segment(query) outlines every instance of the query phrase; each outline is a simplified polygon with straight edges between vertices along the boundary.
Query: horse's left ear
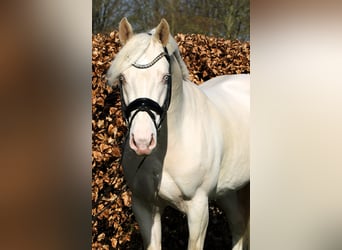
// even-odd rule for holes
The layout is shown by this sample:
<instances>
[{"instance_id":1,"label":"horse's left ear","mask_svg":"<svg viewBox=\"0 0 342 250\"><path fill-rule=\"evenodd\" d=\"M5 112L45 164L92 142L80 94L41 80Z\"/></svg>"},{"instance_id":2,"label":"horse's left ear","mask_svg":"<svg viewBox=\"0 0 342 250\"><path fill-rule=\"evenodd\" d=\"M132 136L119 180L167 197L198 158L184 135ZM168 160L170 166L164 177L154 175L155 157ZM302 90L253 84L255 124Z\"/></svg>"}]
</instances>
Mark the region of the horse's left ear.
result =
<instances>
[{"instance_id":1,"label":"horse's left ear","mask_svg":"<svg viewBox=\"0 0 342 250\"><path fill-rule=\"evenodd\" d=\"M169 38L170 32L168 22L163 18L159 24L156 28L156 30L154 36L161 42L164 47L167 45Z\"/></svg>"}]
</instances>

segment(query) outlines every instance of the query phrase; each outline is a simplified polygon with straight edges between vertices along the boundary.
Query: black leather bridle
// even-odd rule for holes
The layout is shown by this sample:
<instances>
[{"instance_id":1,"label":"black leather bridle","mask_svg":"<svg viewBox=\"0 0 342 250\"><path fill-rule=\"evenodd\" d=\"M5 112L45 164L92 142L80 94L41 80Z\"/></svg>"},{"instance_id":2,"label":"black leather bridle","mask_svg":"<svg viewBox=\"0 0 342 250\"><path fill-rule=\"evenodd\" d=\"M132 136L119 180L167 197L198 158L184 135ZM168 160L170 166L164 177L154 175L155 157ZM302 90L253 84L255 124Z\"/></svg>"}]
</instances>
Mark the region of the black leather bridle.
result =
<instances>
[{"instance_id":1,"label":"black leather bridle","mask_svg":"<svg viewBox=\"0 0 342 250\"><path fill-rule=\"evenodd\" d=\"M167 85L167 91L165 100L162 106L161 106L155 101L149 98L138 98L133 101L127 105L126 104L124 98L122 85L124 84L123 81L124 81L122 76L119 77L120 83L119 85L120 89L121 100L122 108L123 115L127 123L129 128L130 128L132 122L136 115L140 112L146 112L151 118L157 130L159 130L162 123L165 117L170 104L171 98L172 81L171 72L171 66L170 57L165 46L164 51L160 53L157 57L147 64L142 65L140 64L134 63L131 65L139 69L145 69L150 67L154 65L158 61L165 56L169 64L169 74L165 76L165 80ZM155 114L151 111L153 111L161 117L157 125ZM132 113L134 112L130 120L129 119Z\"/></svg>"}]
</instances>

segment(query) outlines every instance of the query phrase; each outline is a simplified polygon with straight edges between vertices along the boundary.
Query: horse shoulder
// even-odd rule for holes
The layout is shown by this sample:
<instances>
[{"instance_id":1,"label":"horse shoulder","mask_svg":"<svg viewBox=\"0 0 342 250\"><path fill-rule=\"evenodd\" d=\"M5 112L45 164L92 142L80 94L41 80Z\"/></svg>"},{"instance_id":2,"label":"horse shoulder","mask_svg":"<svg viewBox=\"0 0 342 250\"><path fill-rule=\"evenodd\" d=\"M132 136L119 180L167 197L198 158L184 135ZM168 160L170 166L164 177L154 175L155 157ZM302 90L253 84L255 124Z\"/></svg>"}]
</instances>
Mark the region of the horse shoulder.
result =
<instances>
[{"instance_id":1,"label":"horse shoulder","mask_svg":"<svg viewBox=\"0 0 342 250\"><path fill-rule=\"evenodd\" d=\"M219 134L221 130L220 126L219 117L216 110L195 84L185 83L184 86L185 102L183 103L184 113L174 124L168 120L168 148L164 163L163 176L165 172L162 182L161 189L166 189L169 185L173 191L179 195L179 191L183 197L191 198L195 194L197 189L200 188L209 193L215 188L219 173L221 154L222 156L222 136ZM161 191L171 197L171 193L167 190Z\"/></svg>"}]
</instances>

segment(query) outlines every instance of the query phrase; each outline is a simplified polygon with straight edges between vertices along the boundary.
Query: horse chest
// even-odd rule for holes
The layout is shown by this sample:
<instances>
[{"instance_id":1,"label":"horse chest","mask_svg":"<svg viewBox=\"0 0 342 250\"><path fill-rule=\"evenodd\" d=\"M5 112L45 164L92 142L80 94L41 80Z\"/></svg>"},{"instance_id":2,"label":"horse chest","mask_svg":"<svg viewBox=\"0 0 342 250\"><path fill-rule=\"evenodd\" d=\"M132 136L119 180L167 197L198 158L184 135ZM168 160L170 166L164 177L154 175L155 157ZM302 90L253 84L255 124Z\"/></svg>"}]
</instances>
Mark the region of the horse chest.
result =
<instances>
[{"instance_id":1,"label":"horse chest","mask_svg":"<svg viewBox=\"0 0 342 250\"><path fill-rule=\"evenodd\" d=\"M164 200L172 204L182 211L184 211L183 205L184 197L184 193L179 185L167 172L163 172L162 178L159 190L159 196Z\"/></svg>"},{"instance_id":2,"label":"horse chest","mask_svg":"<svg viewBox=\"0 0 342 250\"><path fill-rule=\"evenodd\" d=\"M186 129L183 129L182 133L172 133L169 129L169 136L168 147L164 162L160 187L159 191L159 195L161 198L170 202L182 210L182 205L183 201L191 200L195 196L199 189L208 194L216 187L217 179L219 174L220 160L220 150L218 150L219 141L210 136L200 127L190 123L189 127L193 128L191 132L185 133Z\"/></svg>"},{"instance_id":3,"label":"horse chest","mask_svg":"<svg viewBox=\"0 0 342 250\"><path fill-rule=\"evenodd\" d=\"M189 158L185 157L181 160L179 158L172 158L166 157L163 168L161 182L159 190L159 196L163 199L169 202L175 206L182 211L184 211L184 201L191 200L195 195L199 188L204 189L209 191L209 183L212 181L207 178L208 174L207 169L203 167L200 163ZM176 161L173 159L179 159Z\"/></svg>"}]
</instances>

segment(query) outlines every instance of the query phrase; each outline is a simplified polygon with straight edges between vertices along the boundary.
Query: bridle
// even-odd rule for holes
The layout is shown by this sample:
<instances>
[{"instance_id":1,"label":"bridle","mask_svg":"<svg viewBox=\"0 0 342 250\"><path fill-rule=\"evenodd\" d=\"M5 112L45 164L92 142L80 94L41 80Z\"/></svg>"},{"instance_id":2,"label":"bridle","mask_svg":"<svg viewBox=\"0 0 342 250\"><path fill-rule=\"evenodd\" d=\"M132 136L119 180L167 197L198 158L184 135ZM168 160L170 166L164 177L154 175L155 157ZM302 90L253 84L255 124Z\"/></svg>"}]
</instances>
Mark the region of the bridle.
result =
<instances>
[{"instance_id":1,"label":"bridle","mask_svg":"<svg viewBox=\"0 0 342 250\"><path fill-rule=\"evenodd\" d=\"M127 123L129 128L130 128L132 122L136 115L140 112L146 112L151 118L155 126L157 131L159 130L162 123L165 117L170 104L171 98L172 81L171 72L171 64L170 57L165 46L163 51L155 58L149 63L145 64L141 64L133 63L132 66L139 69L144 69L148 68L152 66L162 58L165 56L169 64L169 74L165 76L165 80L167 85L167 91L165 100L162 106L161 106L155 101L149 98L138 98L133 101L127 105L126 104L124 98L122 84L123 86L123 77L119 77L120 84L119 84L121 99L122 109L123 115ZM153 111L161 117L157 125L155 114L151 111ZM132 113L134 112L130 120L129 119Z\"/></svg>"}]
</instances>

